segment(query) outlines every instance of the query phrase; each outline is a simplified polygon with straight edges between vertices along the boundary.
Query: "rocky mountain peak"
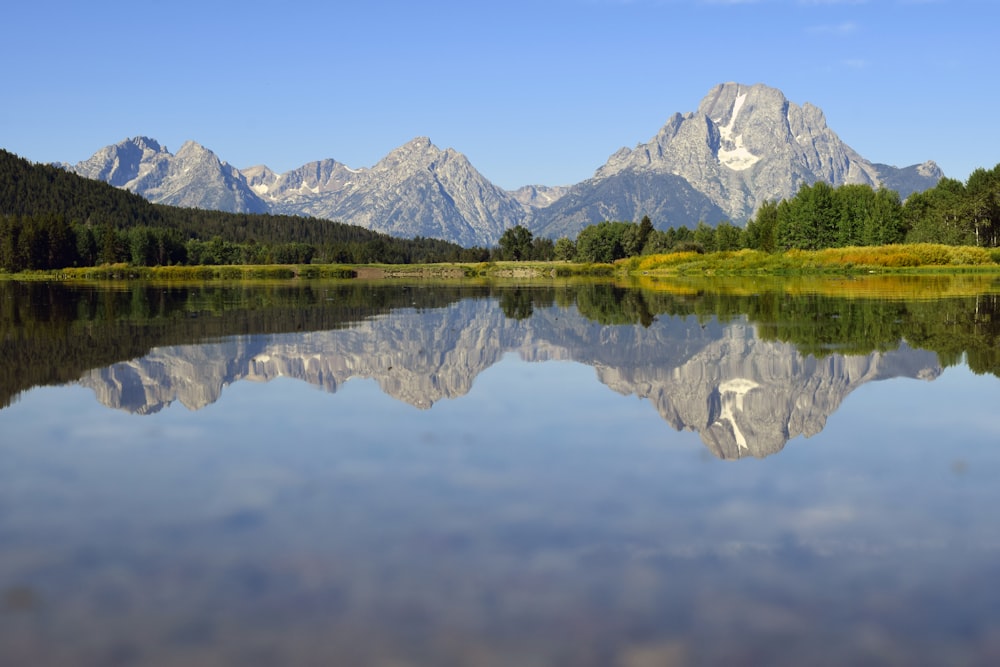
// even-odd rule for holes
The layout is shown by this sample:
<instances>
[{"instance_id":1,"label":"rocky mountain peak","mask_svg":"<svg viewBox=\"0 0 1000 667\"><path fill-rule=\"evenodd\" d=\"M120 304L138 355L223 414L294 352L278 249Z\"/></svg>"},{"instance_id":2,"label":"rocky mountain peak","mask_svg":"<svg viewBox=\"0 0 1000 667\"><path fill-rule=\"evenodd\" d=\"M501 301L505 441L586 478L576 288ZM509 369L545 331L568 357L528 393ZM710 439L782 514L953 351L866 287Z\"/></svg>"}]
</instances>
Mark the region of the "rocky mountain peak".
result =
<instances>
[{"instance_id":1,"label":"rocky mountain peak","mask_svg":"<svg viewBox=\"0 0 1000 667\"><path fill-rule=\"evenodd\" d=\"M372 170L387 172L397 171L402 167L404 171L426 168L443 153L440 148L434 145L428 137L418 137L391 151L374 166Z\"/></svg>"},{"instance_id":2,"label":"rocky mountain peak","mask_svg":"<svg viewBox=\"0 0 1000 667\"><path fill-rule=\"evenodd\" d=\"M139 136L132 138L128 138L116 144L108 146L94 154L91 158L78 164L73 170L85 177L107 182L118 187L126 187L129 182L139 177L144 170L144 166L154 163L164 155L169 155L166 149L154 140L143 136Z\"/></svg>"},{"instance_id":3,"label":"rocky mountain peak","mask_svg":"<svg viewBox=\"0 0 1000 667\"><path fill-rule=\"evenodd\" d=\"M137 136L133 138L125 140L122 144L131 144L145 151L160 152L166 152L167 148L161 145L154 139L144 136Z\"/></svg>"},{"instance_id":4,"label":"rocky mountain peak","mask_svg":"<svg viewBox=\"0 0 1000 667\"><path fill-rule=\"evenodd\" d=\"M790 198L801 184L823 181L835 186L851 183L898 189L902 196L935 185L935 165L913 170L911 174L887 165L876 165L862 158L828 127L823 110L807 102L799 106L789 101L781 91L762 84L746 85L729 81L713 87L693 112L673 115L649 142L615 152L588 183L588 192L578 192L576 207L599 191L630 191L649 182L652 174L680 177L694 191L707 198L722 214L713 219L693 216L710 213L703 205L673 210L674 219L653 221L659 227L683 225L692 226L701 220L713 224L725 218L739 224L745 222L763 201ZM605 205L601 213L632 219L641 212L628 210L641 203L646 214L657 208L655 199L646 202L624 201L617 212ZM661 191L657 197L693 202L691 193ZM549 217L544 210L535 218L545 220Z\"/></svg>"},{"instance_id":5,"label":"rocky mountain peak","mask_svg":"<svg viewBox=\"0 0 1000 667\"><path fill-rule=\"evenodd\" d=\"M944 173L936 163L932 160L929 160L916 166L916 171L920 176L937 180L939 180L944 177Z\"/></svg>"},{"instance_id":6,"label":"rocky mountain peak","mask_svg":"<svg viewBox=\"0 0 1000 667\"><path fill-rule=\"evenodd\" d=\"M188 140L184 142L175 155L177 159L206 159L213 160L220 163L222 162L214 153L195 141Z\"/></svg>"},{"instance_id":7,"label":"rocky mountain peak","mask_svg":"<svg viewBox=\"0 0 1000 667\"><path fill-rule=\"evenodd\" d=\"M364 169L352 169L334 159L325 159L308 163L296 169L279 175L264 165L240 170L251 189L259 196L266 200L280 204L285 204L314 196L340 192L354 180L357 174L364 173Z\"/></svg>"},{"instance_id":8,"label":"rocky mountain peak","mask_svg":"<svg viewBox=\"0 0 1000 667\"><path fill-rule=\"evenodd\" d=\"M212 151L193 141L186 141L174 156L156 141L145 137L136 137L105 148L87 160L68 169L86 177L98 179L129 190L157 203L215 210L238 211L260 213L267 211L267 207L250 188L243 176L234 168L218 158Z\"/></svg>"},{"instance_id":9,"label":"rocky mountain peak","mask_svg":"<svg viewBox=\"0 0 1000 667\"><path fill-rule=\"evenodd\" d=\"M856 183L897 190L902 197L933 186L944 175L933 161L902 168L868 162L847 145L829 128L822 110L806 101L800 106L789 101L781 91L759 83L750 85L727 81L712 88L693 112L673 113L650 141L618 150L584 182L564 187L528 186L509 193L485 179L459 150L437 148L428 136L418 136L393 150L371 168L351 168L332 159L319 160L279 175L262 165L238 171L200 144L187 141L174 156L149 137L135 137L106 148L68 170L134 191L155 202L241 212L265 212L328 218L391 234L440 238L466 245L494 245L506 229L522 223L538 236L574 238L585 226L605 220L637 220L647 214L658 228L728 220L740 224L750 218L762 201L792 197L802 183L824 181L834 186Z\"/></svg>"}]
</instances>

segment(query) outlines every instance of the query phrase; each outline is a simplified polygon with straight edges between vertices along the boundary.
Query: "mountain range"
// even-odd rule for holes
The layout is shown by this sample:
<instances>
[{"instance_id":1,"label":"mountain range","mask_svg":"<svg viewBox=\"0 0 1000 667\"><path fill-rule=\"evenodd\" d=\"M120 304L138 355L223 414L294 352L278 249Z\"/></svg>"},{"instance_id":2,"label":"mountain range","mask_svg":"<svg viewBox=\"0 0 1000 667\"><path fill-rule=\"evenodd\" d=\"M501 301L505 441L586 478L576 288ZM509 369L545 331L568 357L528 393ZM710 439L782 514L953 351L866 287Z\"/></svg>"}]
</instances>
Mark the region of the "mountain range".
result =
<instances>
[{"instance_id":1,"label":"mountain range","mask_svg":"<svg viewBox=\"0 0 1000 667\"><path fill-rule=\"evenodd\" d=\"M933 161L901 168L869 161L845 144L827 125L823 112L808 102L798 107L779 90L760 84L723 83L710 90L693 113L675 113L650 141L617 151L586 181L567 186L528 185L510 192L491 183L459 152L451 148L443 150L421 136L395 149L370 168L352 168L333 159L322 159L281 174L261 165L238 170L199 144L189 140L174 155L152 138L136 137L105 147L83 162L59 165L77 174L128 189L156 203L238 212L306 215L349 223L398 236L439 238L465 245L494 246L506 229L521 224L540 237L573 237L586 226L605 220L637 220L647 214L657 229L727 220L743 225L763 201L791 197L800 185L823 181L835 186L852 183L895 189L902 197L934 186L944 175Z\"/></svg>"}]
</instances>

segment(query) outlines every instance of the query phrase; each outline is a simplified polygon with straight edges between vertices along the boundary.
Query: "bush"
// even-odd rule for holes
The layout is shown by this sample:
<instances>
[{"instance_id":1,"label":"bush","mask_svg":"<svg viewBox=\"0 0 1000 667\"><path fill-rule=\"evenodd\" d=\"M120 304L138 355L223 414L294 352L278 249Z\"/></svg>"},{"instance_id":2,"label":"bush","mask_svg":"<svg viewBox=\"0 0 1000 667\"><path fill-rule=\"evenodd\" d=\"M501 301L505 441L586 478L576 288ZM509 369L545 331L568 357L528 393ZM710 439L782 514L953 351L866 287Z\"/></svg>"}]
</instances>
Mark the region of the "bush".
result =
<instances>
[{"instance_id":1,"label":"bush","mask_svg":"<svg viewBox=\"0 0 1000 667\"><path fill-rule=\"evenodd\" d=\"M972 246L961 246L952 248L951 257L951 264L962 265L979 265L988 264L993 262L991 255L986 249Z\"/></svg>"},{"instance_id":2,"label":"bush","mask_svg":"<svg viewBox=\"0 0 1000 667\"><path fill-rule=\"evenodd\" d=\"M951 253L948 247L943 245L924 243L907 246L916 254L919 259L919 263L925 265L946 265L951 263Z\"/></svg>"}]
</instances>

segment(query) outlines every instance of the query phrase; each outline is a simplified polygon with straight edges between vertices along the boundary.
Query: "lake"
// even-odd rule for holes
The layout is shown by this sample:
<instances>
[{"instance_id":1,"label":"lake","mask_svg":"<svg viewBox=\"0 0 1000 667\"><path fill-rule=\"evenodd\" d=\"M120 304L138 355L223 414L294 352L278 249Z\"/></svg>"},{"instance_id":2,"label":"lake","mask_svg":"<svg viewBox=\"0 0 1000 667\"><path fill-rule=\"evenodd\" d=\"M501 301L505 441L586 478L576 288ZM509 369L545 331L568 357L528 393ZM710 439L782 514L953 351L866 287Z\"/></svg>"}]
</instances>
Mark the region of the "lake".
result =
<instances>
[{"instance_id":1,"label":"lake","mask_svg":"<svg viewBox=\"0 0 1000 667\"><path fill-rule=\"evenodd\" d=\"M885 665L1000 665L1000 324L1000 286L994 278L875 278L858 280L648 282L632 287L590 282L521 285L323 282L157 286L0 282L0 665L425 665L444 666Z\"/></svg>"}]
</instances>

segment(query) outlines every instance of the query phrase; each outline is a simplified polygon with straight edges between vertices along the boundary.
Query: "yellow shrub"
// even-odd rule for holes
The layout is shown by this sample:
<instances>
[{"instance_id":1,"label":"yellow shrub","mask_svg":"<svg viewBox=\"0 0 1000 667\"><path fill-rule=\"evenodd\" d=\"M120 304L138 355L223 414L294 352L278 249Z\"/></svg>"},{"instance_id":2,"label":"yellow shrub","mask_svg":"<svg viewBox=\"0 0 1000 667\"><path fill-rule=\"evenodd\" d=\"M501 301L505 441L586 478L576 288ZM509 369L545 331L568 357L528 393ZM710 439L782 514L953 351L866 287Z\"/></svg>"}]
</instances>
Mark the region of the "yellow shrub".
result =
<instances>
[{"instance_id":1,"label":"yellow shrub","mask_svg":"<svg viewBox=\"0 0 1000 667\"><path fill-rule=\"evenodd\" d=\"M962 265L980 265L992 263L992 258L988 250L983 248L968 246L959 246L951 249L951 264Z\"/></svg>"}]
</instances>

